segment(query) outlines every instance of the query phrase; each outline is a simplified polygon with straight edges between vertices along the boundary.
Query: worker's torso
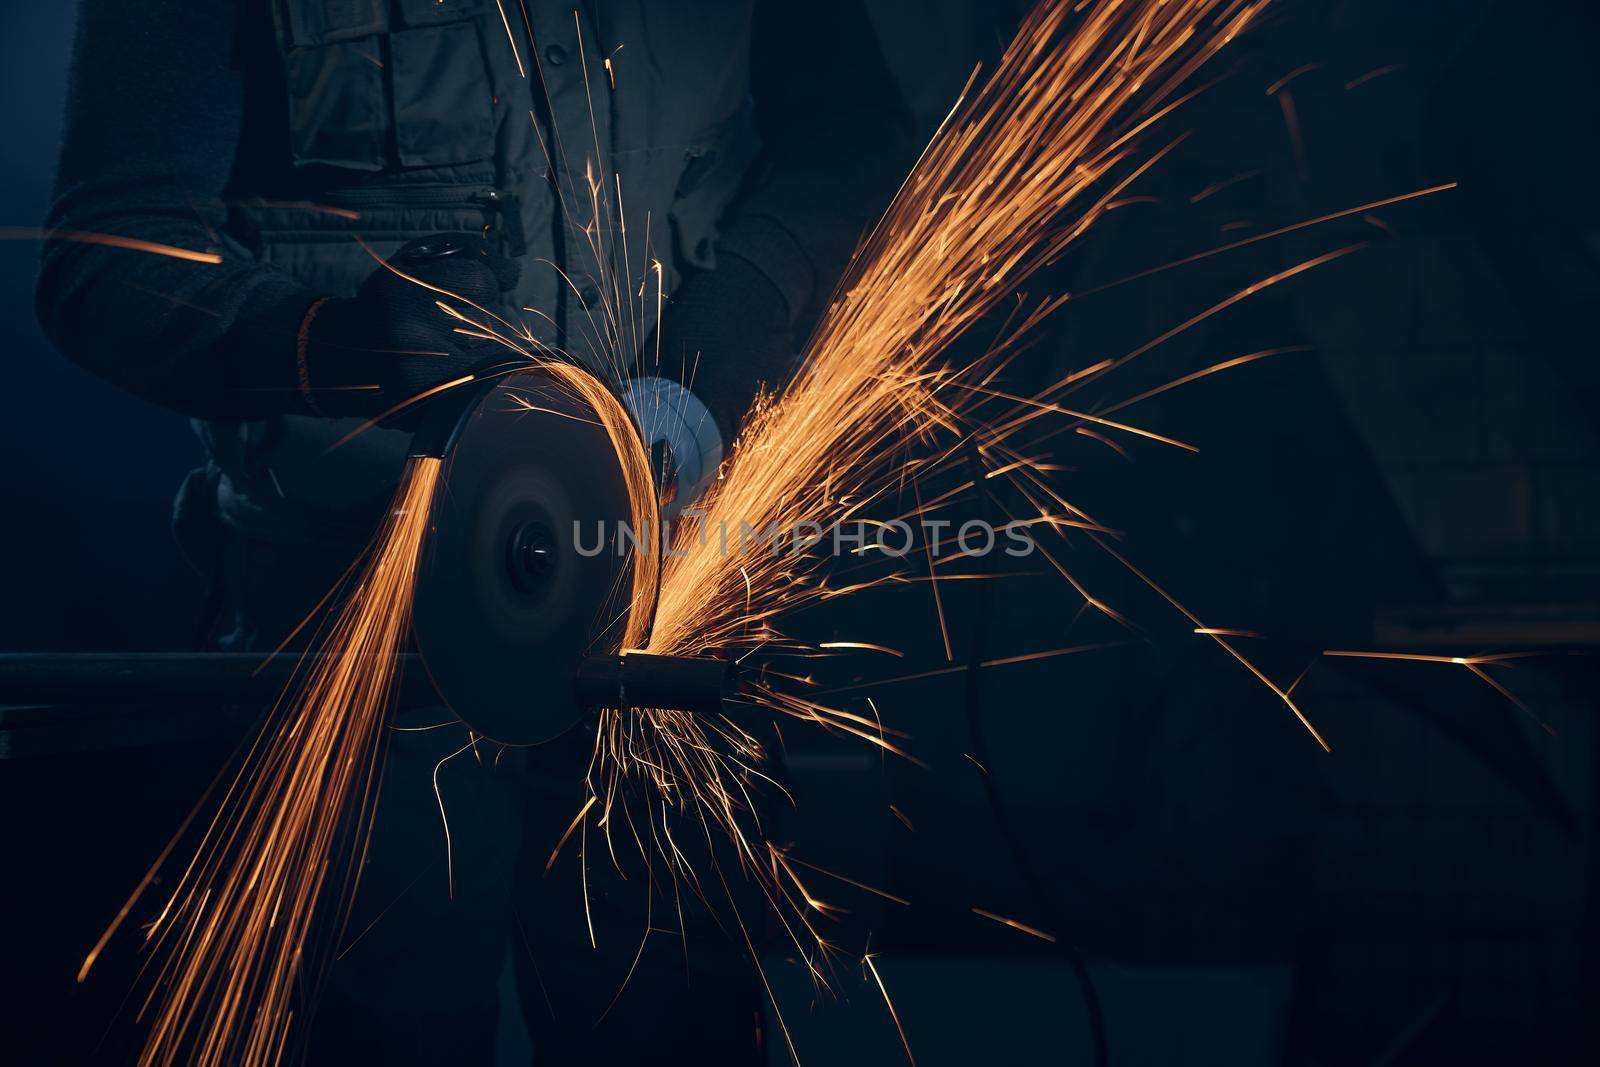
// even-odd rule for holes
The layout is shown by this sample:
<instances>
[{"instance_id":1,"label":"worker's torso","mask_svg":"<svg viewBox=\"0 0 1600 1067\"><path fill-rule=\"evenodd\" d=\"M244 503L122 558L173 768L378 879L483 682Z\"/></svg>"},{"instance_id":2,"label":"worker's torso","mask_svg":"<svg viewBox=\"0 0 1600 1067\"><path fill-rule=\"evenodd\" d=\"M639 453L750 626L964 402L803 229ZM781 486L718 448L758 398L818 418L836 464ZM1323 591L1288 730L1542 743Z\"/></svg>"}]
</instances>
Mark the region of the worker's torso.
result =
<instances>
[{"instance_id":1,"label":"worker's torso","mask_svg":"<svg viewBox=\"0 0 1600 1067\"><path fill-rule=\"evenodd\" d=\"M483 232L524 265L512 305L531 334L600 369L624 372L655 326L657 284L650 265L658 260L669 293L685 269L710 267L717 223L756 154L748 91L752 0L639 0L591 4L537 0L502 7L493 0L275 0L275 62L246 92L287 94L287 117L275 99L253 110L242 157L270 163L236 175L232 229L255 254L319 292L349 296L382 259L413 238L443 231ZM247 534L290 543L365 528L394 485L409 439L398 430L372 429L329 451L356 422L289 417L253 423L206 423L201 432L225 477L219 496L224 519Z\"/></svg>"}]
</instances>

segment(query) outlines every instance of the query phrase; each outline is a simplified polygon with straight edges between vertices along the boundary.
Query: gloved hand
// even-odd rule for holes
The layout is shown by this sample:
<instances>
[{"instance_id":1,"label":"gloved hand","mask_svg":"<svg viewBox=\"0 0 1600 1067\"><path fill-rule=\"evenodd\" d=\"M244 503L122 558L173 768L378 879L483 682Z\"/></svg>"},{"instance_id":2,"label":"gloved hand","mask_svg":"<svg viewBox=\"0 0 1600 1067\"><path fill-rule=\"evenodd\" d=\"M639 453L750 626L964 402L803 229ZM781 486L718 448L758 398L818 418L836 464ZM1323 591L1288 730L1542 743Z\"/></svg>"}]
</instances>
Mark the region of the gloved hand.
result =
<instances>
[{"instance_id":1,"label":"gloved hand","mask_svg":"<svg viewBox=\"0 0 1600 1067\"><path fill-rule=\"evenodd\" d=\"M791 328L792 313L784 294L757 266L736 253L720 249L716 269L692 273L672 296L662 318L659 367L649 365L655 358L655 347L646 347L646 373L679 381L706 405L723 441L731 444L759 387L782 388L795 368L796 343Z\"/></svg>"},{"instance_id":2,"label":"gloved hand","mask_svg":"<svg viewBox=\"0 0 1600 1067\"><path fill-rule=\"evenodd\" d=\"M716 269L690 274L665 310L660 335L659 366L653 365L657 348L646 346L646 375L627 384L622 392L640 425L656 465L666 474L664 500L671 515L691 503L715 477L726 448L732 444L759 388L778 389L787 383L796 362L789 301L763 271L734 251L720 249Z\"/></svg>"},{"instance_id":3,"label":"gloved hand","mask_svg":"<svg viewBox=\"0 0 1600 1067\"><path fill-rule=\"evenodd\" d=\"M411 241L368 277L354 297L329 300L311 309L302 328L302 383L316 409L328 415L380 416L432 388L512 355L502 344L458 332L465 325L438 307L440 301L456 308L470 320L505 329L480 308L497 315L504 313L505 293L515 285L519 271L517 262L495 254L486 240L475 234L447 233Z\"/></svg>"}]
</instances>

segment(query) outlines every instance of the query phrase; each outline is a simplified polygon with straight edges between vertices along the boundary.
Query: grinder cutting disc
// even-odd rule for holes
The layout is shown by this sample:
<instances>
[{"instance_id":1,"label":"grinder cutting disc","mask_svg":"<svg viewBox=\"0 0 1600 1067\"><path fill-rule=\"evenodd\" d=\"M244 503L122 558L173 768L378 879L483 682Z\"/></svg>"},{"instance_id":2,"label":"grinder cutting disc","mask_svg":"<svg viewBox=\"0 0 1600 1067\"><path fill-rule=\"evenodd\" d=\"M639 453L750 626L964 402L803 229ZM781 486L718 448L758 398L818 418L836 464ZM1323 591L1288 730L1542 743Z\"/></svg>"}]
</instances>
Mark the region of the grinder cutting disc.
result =
<instances>
[{"instance_id":1,"label":"grinder cutting disc","mask_svg":"<svg viewBox=\"0 0 1600 1067\"><path fill-rule=\"evenodd\" d=\"M585 654L618 650L631 580L631 557L618 550L618 531L631 520L632 510L619 457L594 407L550 370L534 369L497 379L461 413L444 454L445 468L433 501L429 537L422 558L414 604L414 632L426 669L447 706L477 733L506 744L527 745L547 741L575 725L584 713L574 694L574 675Z\"/></svg>"}]
</instances>

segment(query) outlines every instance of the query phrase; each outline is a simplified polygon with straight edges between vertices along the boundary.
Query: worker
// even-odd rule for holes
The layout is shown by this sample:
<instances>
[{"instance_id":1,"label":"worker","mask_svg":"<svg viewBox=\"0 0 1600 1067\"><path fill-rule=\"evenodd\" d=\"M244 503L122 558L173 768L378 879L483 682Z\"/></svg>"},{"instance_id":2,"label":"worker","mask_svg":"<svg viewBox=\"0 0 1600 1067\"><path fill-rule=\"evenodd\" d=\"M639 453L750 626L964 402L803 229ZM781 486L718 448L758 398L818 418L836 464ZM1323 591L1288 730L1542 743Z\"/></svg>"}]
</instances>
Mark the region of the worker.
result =
<instances>
[{"instance_id":1,"label":"worker","mask_svg":"<svg viewBox=\"0 0 1600 1067\"><path fill-rule=\"evenodd\" d=\"M828 297L850 250L909 164L905 107L860 0L759 6L752 0L497 3L480 0L82 0L57 188L37 293L46 332L69 358L136 395L193 418L207 459L181 486L174 524L185 553L216 578L207 645L232 650L270 650L312 611L370 541L398 479L414 424L393 410L493 355L438 308L435 286L528 329L530 346L565 353L607 375L641 410L678 412L643 428L672 455L684 495L705 482L759 381L781 382L805 324ZM591 890L599 944L591 947L581 896L541 870L580 793L572 745L532 756L521 776L468 757L440 765L461 743L432 713L393 732L362 894L310 1026L310 1062L491 1062L512 942L535 1061L762 1063L760 1001L748 945L704 908L689 910L685 937L656 938L623 987L645 928L616 879ZM595 323L619 292L642 317L615 354L598 340ZM437 768L452 810L453 900L432 779ZM667 311L635 297L658 259ZM610 371L637 358L631 383ZM68 239L75 234L113 235L115 243Z\"/></svg>"}]
</instances>

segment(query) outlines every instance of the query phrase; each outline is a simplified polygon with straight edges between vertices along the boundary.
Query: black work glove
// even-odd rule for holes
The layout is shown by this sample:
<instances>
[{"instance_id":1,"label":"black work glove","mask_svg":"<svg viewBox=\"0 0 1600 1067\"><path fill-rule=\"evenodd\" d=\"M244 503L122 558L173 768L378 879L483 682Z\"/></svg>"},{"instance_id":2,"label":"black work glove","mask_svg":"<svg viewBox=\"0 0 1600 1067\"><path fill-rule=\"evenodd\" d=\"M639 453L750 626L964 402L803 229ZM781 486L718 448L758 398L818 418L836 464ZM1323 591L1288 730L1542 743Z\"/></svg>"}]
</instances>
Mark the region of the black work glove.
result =
<instances>
[{"instance_id":1,"label":"black work glove","mask_svg":"<svg viewBox=\"0 0 1600 1067\"><path fill-rule=\"evenodd\" d=\"M766 273L744 257L726 250L719 250L716 269L688 275L664 312L661 330L660 367L651 366L656 350L647 347L645 373L672 379L686 385L709 409L725 446L730 445L760 386L776 389L786 385L796 364L796 341L791 329L792 314L787 299Z\"/></svg>"},{"instance_id":2,"label":"black work glove","mask_svg":"<svg viewBox=\"0 0 1600 1067\"><path fill-rule=\"evenodd\" d=\"M505 326L490 316L505 314L505 293L515 285L519 271L517 262L495 254L484 237L465 233L447 233L411 241L368 277L354 297L330 300L314 308L304 329L304 381L315 409L329 415L381 416L435 387L511 357L512 353L500 343L458 332L470 326L439 308L440 301L460 311L468 319L505 334ZM418 410L405 413L418 418Z\"/></svg>"}]
</instances>

